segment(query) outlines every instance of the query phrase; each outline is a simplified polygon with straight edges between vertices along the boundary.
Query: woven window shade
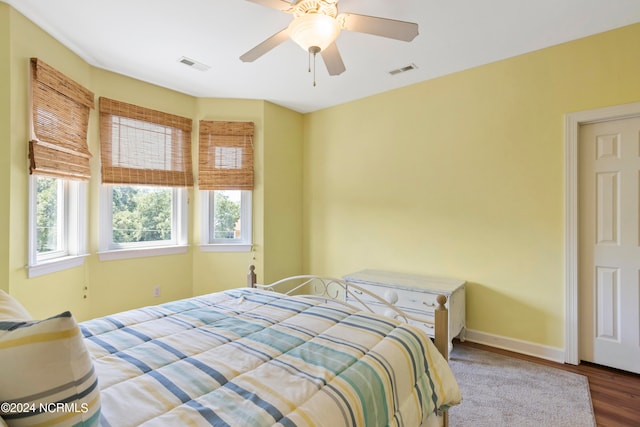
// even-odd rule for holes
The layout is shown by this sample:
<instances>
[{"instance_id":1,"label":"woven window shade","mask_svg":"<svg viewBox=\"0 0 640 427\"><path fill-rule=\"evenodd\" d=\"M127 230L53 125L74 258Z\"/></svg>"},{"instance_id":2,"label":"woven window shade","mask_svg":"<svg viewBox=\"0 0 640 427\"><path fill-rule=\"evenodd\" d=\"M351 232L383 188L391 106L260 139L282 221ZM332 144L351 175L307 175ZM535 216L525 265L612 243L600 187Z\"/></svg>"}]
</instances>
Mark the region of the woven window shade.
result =
<instances>
[{"instance_id":1,"label":"woven window shade","mask_svg":"<svg viewBox=\"0 0 640 427\"><path fill-rule=\"evenodd\" d=\"M192 120L178 116L102 97L99 99L100 119L100 133L102 182L109 184L132 184L174 187L193 187L193 178L191 148L191 140Z\"/></svg>"},{"instance_id":2,"label":"woven window shade","mask_svg":"<svg viewBox=\"0 0 640 427\"><path fill-rule=\"evenodd\" d=\"M200 190L253 190L254 182L254 172L253 145L254 123L248 122L199 121L199 172L198 181Z\"/></svg>"},{"instance_id":3,"label":"woven window shade","mask_svg":"<svg viewBox=\"0 0 640 427\"><path fill-rule=\"evenodd\" d=\"M88 180L90 176L89 161L91 157L87 143L87 132L90 110L94 105L94 94L37 58L31 58L31 89L33 137L29 144L30 173L70 179Z\"/></svg>"}]
</instances>

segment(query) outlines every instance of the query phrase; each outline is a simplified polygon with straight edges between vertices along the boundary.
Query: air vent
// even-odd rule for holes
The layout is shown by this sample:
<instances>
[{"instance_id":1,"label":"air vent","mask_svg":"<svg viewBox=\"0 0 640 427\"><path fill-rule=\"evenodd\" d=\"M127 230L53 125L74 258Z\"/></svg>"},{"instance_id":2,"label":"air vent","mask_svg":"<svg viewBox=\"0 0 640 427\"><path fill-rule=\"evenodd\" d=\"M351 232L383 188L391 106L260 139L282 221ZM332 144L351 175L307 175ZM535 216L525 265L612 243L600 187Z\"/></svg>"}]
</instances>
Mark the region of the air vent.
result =
<instances>
[{"instance_id":1,"label":"air vent","mask_svg":"<svg viewBox=\"0 0 640 427\"><path fill-rule=\"evenodd\" d=\"M389 71L390 76L391 75L395 75L403 73L409 71L419 68L414 64L413 63L406 66L396 69Z\"/></svg>"},{"instance_id":2,"label":"air vent","mask_svg":"<svg viewBox=\"0 0 640 427\"><path fill-rule=\"evenodd\" d=\"M179 62L197 70L202 71L206 71L212 67L194 60L183 56L177 61Z\"/></svg>"}]
</instances>

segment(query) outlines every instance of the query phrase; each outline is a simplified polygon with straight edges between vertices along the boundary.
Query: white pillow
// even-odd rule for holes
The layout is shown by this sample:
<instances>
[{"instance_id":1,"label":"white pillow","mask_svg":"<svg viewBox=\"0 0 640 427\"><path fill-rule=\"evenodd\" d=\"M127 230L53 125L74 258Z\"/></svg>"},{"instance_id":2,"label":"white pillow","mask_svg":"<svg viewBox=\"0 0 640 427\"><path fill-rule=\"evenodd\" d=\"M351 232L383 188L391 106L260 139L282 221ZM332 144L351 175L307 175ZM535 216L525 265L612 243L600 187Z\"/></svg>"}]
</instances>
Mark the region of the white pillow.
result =
<instances>
[{"instance_id":1,"label":"white pillow","mask_svg":"<svg viewBox=\"0 0 640 427\"><path fill-rule=\"evenodd\" d=\"M20 427L44 424L48 426L99 426L100 404L99 389L92 361L86 348L79 328L71 313L66 312L45 320L20 322L0 320L0 402L5 402L0 409L0 416L11 427Z\"/></svg>"},{"instance_id":2,"label":"white pillow","mask_svg":"<svg viewBox=\"0 0 640 427\"><path fill-rule=\"evenodd\" d=\"M32 320L31 316L25 308L15 299L4 291L0 289L0 321L5 320Z\"/></svg>"}]
</instances>

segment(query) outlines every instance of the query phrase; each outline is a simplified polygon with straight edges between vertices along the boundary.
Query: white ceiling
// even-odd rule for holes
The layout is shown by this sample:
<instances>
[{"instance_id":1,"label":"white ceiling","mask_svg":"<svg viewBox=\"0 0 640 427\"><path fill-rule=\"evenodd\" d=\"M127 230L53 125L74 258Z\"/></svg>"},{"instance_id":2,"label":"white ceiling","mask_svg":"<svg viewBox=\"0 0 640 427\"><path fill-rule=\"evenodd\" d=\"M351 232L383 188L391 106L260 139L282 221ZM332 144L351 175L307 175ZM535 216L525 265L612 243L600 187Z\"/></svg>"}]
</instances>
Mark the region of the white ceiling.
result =
<instances>
[{"instance_id":1,"label":"white ceiling","mask_svg":"<svg viewBox=\"0 0 640 427\"><path fill-rule=\"evenodd\" d=\"M4 0L92 65L198 97L265 99L300 112L309 112L371 95L634 23L640 22L640 0L339 0L339 11L417 22L420 34L410 43L365 34L343 31L336 42L348 70L339 76L329 76L320 57L317 63L317 87L312 86L313 77L307 73L307 54L290 39L253 63L243 63L238 57L289 24L292 15L242 0ZM207 71L199 71L178 62L184 56L210 66ZM416 70L391 76L388 71L414 63Z\"/></svg>"}]
</instances>

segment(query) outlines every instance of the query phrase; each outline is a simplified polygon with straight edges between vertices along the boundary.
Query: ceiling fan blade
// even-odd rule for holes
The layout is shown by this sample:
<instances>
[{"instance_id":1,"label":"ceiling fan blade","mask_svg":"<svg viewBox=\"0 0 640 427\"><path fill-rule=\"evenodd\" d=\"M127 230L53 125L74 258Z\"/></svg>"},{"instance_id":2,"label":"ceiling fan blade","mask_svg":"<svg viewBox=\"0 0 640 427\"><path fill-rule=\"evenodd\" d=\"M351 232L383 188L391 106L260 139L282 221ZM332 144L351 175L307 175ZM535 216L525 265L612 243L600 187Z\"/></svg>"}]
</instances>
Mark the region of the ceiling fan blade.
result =
<instances>
[{"instance_id":1,"label":"ceiling fan blade","mask_svg":"<svg viewBox=\"0 0 640 427\"><path fill-rule=\"evenodd\" d=\"M268 38L264 41L242 55L240 58L243 62L252 62L276 47L285 41L289 38L289 32L287 27L279 32Z\"/></svg>"},{"instance_id":2,"label":"ceiling fan blade","mask_svg":"<svg viewBox=\"0 0 640 427\"><path fill-rule=\"evenodd\" d=\"M287 12L291 7L296 5L300 0L294 0L290 1L286 0L246 0L267 7Z\"/></svg>"},{"instance_id":3,"label":"ceiling fan blade","mask_svg":"<svg viewBox=\"0 0 640 427\"><path fill-rule=\"evenodd\" d=\"M339 14L344 20L344 29L351 31L365 33L405 41L412 41L418 34L418 24L409 22L390 19L363 15L347 13Z\"/></svg>"},{"instance_id":4,"label":"ceiling fan blade","mask_svg":"<svg viewBox=\"0 0 640 427\"><path fill-rule=\"evenodd\" d=\"M339 75L347 69L344 64L340 53L335 42L321 51L322 58L328 71L331 76Z\"/></svg>"}]
</instances>

